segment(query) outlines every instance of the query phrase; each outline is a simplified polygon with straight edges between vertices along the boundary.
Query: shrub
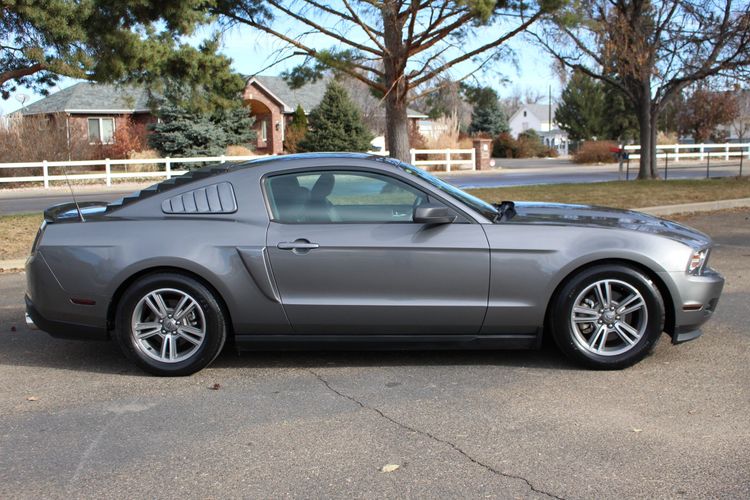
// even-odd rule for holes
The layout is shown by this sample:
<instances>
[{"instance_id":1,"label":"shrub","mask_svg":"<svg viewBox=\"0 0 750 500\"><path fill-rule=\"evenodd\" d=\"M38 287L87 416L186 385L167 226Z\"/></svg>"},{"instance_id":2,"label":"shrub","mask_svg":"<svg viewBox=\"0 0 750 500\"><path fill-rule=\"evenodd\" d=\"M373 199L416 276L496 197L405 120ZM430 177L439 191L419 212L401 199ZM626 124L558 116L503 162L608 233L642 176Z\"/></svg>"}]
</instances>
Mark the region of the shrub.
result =
<instances>
[{"instance_id":1,"label":"shrub","mask_svg":"<svg viewBox=\"0 0 750 500\"><path fill-rule=\"evenodd\" d=\"M100 150L98 156L100 158L120 159L131 158L133 154L142 151L146 145L146 126L143 124L135 124L130 116L123 116L117 123L113 137L113 144L103 145L99 146Z\"/></svg>"},{"instance_id":2,"label":"shrub","mask_svg":"<svg viewBox=\"0 0 750 500\"><path fill-rule=\"evenodd\" d=\"M428 149L427 143L427 139L419 132L418 128L414 126L409 126L409 140L410 148L415 149Z\"/></svg>"},{"instance_id":3,"label":"shrub","mask_svg":"<svg viewBox=\"0 0 750 500\"><path fill-rule=\"evenodd\" d=\"M518 147L518 143L509 132L503 132L498 135L493 144L493 149L492 156L500 158L512 158L516 157L516 151Z\"/></svg>"},{"instance_id":4,"label":"shrub","mask_svg":"<svg viewBox=\"0 0 750 500\"><path fill-rule=\"evenodd\" d=\"M573 156L573 161L576 163L609 163L615 160L614 153L610 150L618 145L612 141L584 141Z\"/></svg>"},{"instance_id":5,"label":"shrub","mask_svg":"<svg viewBox=\"0 0 750 500\"><path fill-rule=\"evenodd\" d=\"M252 150L244 146L238 145L228 145L226 151L226 156L253 156L256 154Z\"/></svg>"},{"instance_id":6,"label":"shrub","mask_svg":"<svg viewBox=\"0 0 750 500\"><path fill-rule=\"evenodd\" d=\"M517 148L515 153L515 157L520 158L544 157L547 150L547 148L543 143L540 136L534 130L530 129L520 133L517 142Z\"/></svg>"}]
</instances>

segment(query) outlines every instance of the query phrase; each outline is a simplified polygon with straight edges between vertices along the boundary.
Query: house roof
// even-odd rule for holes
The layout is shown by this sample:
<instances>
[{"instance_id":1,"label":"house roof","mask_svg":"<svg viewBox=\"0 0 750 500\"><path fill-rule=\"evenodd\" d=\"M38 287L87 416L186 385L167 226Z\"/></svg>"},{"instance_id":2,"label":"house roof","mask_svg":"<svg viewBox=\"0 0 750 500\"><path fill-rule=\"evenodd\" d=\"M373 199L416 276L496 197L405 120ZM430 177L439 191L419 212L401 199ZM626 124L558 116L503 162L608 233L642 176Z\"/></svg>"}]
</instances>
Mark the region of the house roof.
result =
<instances>
[{"instance_id":1,"label":"house roof","mask_svg":"<svg viewBox=\"0 0 750 500\"><path fill-rule=\"evenodd\" d=\"M305 113L307 114L320 103L331 78L324 78L312 83L308 83L296 89L292 89L282 77L278 76L257 75L248 79L248 84L256 82L274 97L283 105L283 109L285 113L293 113L298 105L301 105ZM411 109L407 109L407 116L410 118L427 118L427 115Z\"/></svg>"},{"instance_id":2,"label":"house roof","mask_svg":"<svg viewBox=\"0 0 750 500\"><path fill-rule=\"evenodd\" d=\"M543 122L548 121L549 115L549 104L523 104L514 114L511 118L512 119L524 110L534 115L538 119ZM558 103L552 103L551 110L551 115L554 122L555 113L558 107Z\"/></svg>"},{"instance_id":3,"label":"house roof","mask_svg":"<svg viewBox=\"0 0 750 500\"><path fill-rule=\"evenodd\" d=\"M56 113L63 112L73 114L111 113L125 114L150 111L148 93L144 88L129 86L120 86L105 84L95 84L87 82L80 82L52 94L34 103L19 109L18 113L25 115Z\"/></svg>"}]
</instances>

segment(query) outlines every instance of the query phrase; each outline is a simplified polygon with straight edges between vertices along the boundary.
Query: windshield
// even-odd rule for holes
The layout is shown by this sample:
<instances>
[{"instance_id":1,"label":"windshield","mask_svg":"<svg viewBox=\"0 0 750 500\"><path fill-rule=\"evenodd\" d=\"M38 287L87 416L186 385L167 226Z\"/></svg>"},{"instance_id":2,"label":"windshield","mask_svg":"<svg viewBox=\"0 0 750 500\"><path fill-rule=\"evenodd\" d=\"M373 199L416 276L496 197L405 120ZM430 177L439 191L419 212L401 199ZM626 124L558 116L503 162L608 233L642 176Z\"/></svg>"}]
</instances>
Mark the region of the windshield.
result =
<instances>
[{"instance_id":1,"label":"windshield","mask_svg":"<svg viewBox=\"0 0 750 500\"><path fill-rule=\"evenodd\" d=\"M420 169L408 164L400 163L398 166L408 173L424 180L451 196L457 199L477 212L481 214L489 220L493 222L498 215L498 210L488 203L461 190Z\"/></svg>"}]
</instances>

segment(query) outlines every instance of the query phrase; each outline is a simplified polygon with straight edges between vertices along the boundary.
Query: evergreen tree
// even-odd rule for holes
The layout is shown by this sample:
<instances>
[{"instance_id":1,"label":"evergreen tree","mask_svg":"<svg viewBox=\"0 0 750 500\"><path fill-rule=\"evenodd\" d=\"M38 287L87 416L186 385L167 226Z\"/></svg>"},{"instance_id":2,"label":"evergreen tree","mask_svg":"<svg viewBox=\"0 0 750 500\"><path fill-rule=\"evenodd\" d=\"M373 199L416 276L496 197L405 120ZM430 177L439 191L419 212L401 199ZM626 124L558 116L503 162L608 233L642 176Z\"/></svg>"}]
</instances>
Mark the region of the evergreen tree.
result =
<instances>
[{"instance_id":1,"label":"evergreen tree","mask_svg":"<svg viewBox=\"0 0 750 500\"><path fill-rule=\"evenodd\" d=\"M331 81L328 85L325 93L319 105L310 112L309 119L309 129L302 140L298 144L300 151L356 151L363 152L369 150L373 136L366 128L362 120L359 110L349 97L345 89L335 81Z\"/></svg>"},{"instance_id":2,"label":"evergreen tree","mask_svg":"<svg viewBox=\"0 0 750 500\"><path fill-rule=\"evenodd\" d=\"M575 71L566 87L562 93L561 102L555 113L555 120L562 130L566 131L572 140L588 140L595 137L602 138L606 135L605 125L608 119L605 115L605 94L602 84L582 72Z\"/></svg>"},{"instance_id":3,"label":"evergreen tree","mask_svg":"<svg viewBox=\"0 0 750 500\"><path fill-rule=\"evenodd\" d=\"M604 124L603 129L604 133L603 138L624 142L638 139L639 129L638 120L632 105L626 98L620 89L611 85L603 84L604 94Z\"/></svg>"},{"instance_id":4,"label":"evergreen tree","mask_svg":"<svg viewBox=\"0 0 750 500\"><path fill-rule=\"evenodd\" d=\"M212 115L191 111L170 103L165 103L158 112L160 122L150 125L149 145L158 150L162 156L176 157L217 156L224 154L228 145L242 145L249 146L255 139L255 131L251 130L255 119L249 115L249 109L242 107L219 111Z\"/></svg>"},{"instance_id":5,"label":"evergreen tree","mask_svg":"<svg viewBox=\"0 0 750 500\"><path fill-rule=\"evenodd\" d=\"M300 141L305 135L308 127L307 118L302 107L298 104L291 121L285 132L284 143L285 150L290 153L296 153L299 149L298 145Z\"/></svg>"},{"instance_id":6,"label":"evergreen tree","mask_svg":"<svg viewBox=\"0 0 750 500\"><path fill-rule=\"evenodd\" d=\"M482 133L486 133L494 137L501 133L509 131L508 119L499 104L499 99L495 90L490 87L478 87L465 91L469 100L473 105L472 120L468 130L470 134Z\"/></svg>"},{"instance_id":7,"label":"evergreen tree","mask_svg":"<svg viewBox=\"0 0 750 500\"><path fill-rule=\"evenodd\" d=\"M227 145L240 145L249 147L256 141L256 133L252 127L255 121L254 117L250 115L250 111L249 107L239 106L234 108L219 111L212 116L212 121L218 126L223 129L227 136Z\"/></svg>"}]
</instances>

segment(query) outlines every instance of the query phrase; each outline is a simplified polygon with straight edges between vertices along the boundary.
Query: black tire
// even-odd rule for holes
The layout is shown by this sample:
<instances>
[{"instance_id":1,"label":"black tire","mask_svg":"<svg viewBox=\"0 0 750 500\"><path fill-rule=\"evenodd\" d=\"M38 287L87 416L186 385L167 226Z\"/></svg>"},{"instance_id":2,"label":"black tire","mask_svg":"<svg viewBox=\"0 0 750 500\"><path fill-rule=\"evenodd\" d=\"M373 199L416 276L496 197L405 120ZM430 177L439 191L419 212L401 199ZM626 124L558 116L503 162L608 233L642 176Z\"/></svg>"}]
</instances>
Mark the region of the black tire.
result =
<instances>
[{"instance_id":1,"label":"black tire","mask_svg":"<svg viewBox=\"0 0 750 500\"><path fill-rule=\"evenodd\" d=\"M116 315L115 338L122 352L139 367L152 374L160 376L187 376L199 371L214 361L223 348L227 335L227 323L225 314L217 298L206 286L191 277L174 273L160 273L145 276L139 279L126 290L118 304ZM166 342L163 334L152 334L149 341L156 349L151 349L143 342L136 339L133 327L134 315L141 300L154 291L164 291L165 301L169 306L169 293L174 297L179 297L178 293L186 294L195 301L197 307L193 306L190 313L205 333L197 346L179 338L175 331L175 347L167 346L178 352L177 343L185 347L185 359L165 362L155 359L160 342ZM142 303L139 310L148 313L148 309ZM159 321L158 316L152 314L155 320ZM188 322L187 316L183 321ZM173 324L172 328L179 327Z\"/></svg>"},{"instance_id":2,"label":"black tire","mask_svg":"<svg viewBox=\"0 0 750 500\"><path fill-rule=\"evenodd\" d=\"M664 327L665 309L663 299L654 283L639 270L625 265L598 265L584 270L570 278L563 286L552 303L549 327L555 342L561 351L570 359L578 364L589 368L609 370L626 368L640 361L653 350L660 337ZM617 282L624 282L639 292L643 299L645 314L640 323L644 329L638 340L632 339L630 345L615 332L606 333L603 337L620 343L625 352L617 353L617 346L607 355L598 354L586 348L581 339L590 341L595 334L598 320L583 327L593 329L590 337L586 338L574 330L572 315L576 301L589 287L603 280L614 280L614 286L621 286ZM594 308L599 314L598 303ZM598 342L594 341L594 349ZM617 308L616 300L613 307ZM636 312L635 315L644 313Z\"/></svg>"}]
</instances>

